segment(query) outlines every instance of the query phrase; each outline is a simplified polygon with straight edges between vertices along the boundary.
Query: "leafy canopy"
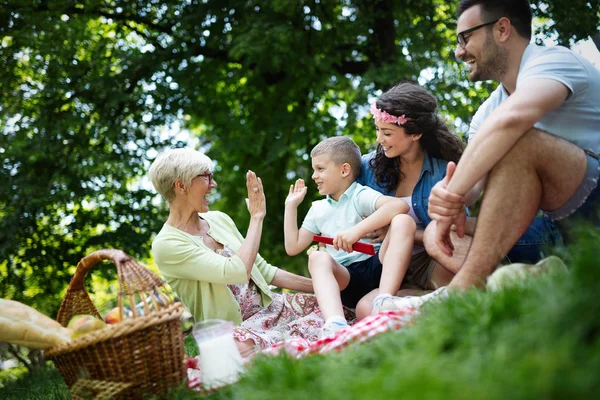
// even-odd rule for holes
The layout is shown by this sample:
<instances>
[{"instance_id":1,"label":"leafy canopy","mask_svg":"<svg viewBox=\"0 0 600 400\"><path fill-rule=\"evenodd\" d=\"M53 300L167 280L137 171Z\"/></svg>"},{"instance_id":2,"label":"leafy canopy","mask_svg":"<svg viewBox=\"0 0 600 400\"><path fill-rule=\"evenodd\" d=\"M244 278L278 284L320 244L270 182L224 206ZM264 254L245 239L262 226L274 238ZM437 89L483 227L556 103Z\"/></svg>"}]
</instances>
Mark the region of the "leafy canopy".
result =
<instances>
[{"instance_id":1,"label":"leafy canopy","mask_svg":"<svg viewBox=\"0 0 600 400\"><path fill-rule=\"evenodd\" d=\"M260 251L270 262L300 272L307 262L303 257L285 258L281 238L284 199L290 183L298 177L310 179L308 152L322 138L342 133L353 137L364 151L373 149L375 136L367 114L368 102L382 90L403 79L418 81L437 94L441 111L460 132L493 85L471 85L454 59L455 4L437 0L273 0L268 2L255 0L151 0L23 1L9 0L0 7L1 54L0 63L0 194L0 296L23 301L53 315L79 258L100 247L117 247L141 259L148 257L151 235L160 229L167 211L143 177L151 160L163 146L184 146L194 141L216 162L217 193L212 207L230 213L243 233L249 217L241 199L245 197L244 171L251 168L261 176L266 187L268 214ZM535 1L535 13L546 21L558 21L542 32L546 37L557 36L563 44L597 32L599 1ZM110 267L94 272L109 279L115 276ZM303 215L311 202L305 201L299 213ZM315 188L310 187L309 199L316 197Z\"/></svg>"}]
</instances>

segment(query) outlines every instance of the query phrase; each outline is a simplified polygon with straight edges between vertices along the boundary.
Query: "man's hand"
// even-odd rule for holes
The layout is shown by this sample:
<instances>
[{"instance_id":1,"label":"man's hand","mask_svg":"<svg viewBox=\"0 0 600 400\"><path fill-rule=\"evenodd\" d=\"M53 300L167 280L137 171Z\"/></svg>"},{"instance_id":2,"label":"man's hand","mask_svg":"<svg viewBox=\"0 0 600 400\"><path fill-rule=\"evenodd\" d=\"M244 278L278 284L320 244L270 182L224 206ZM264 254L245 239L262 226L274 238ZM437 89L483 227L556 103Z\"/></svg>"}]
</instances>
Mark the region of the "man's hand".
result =
<instances>
[{"instance_id":1,"label":"man's hand","mask_svg":"<svg viewBox=\"0 0 600 400\"><path fill-rule=\"evenodd\" d=\"M298 179L294 185L290 185L289 193L285 201L285 206L292 206L297 207L303 200L307 192L307 188L304 183L303 179Z\"/></svg>"},{"instance_id":2,"label":"man's hand","mask_svg":"<svg viewBox=\"0 0 600 400\"><path fill-rule=\"evenodd\" d=\"M451 192L446 189L455 171L457 165L453 162L449 162L447 166L447 170L445 178L436 184L431 191L429 199L428 213L431 218L437 222L436 237L436 243L441 251L448 256L452 256L454 247L450 237L450 233L453 223L457 234L460 238L464 237L466 216L464 200L463 196Z\"/></svg>"},{"instance_id":3,"label":"man's hand","mask_svg":"<svg viewBox=\"0 0 600 400\"><path fill-rule=\"evenodd\" d=\"M463 211L465 206L463 196L450 192L447 189L448 184L454 173L457 165L453 162L449 162L447 165L447 172L443 180L440 181L433 187L429 197L428 214L433 220L440 221L448 221L455 217Z\"/></svg>"},{"instance_id":4,"label":"man's hand","mask_svg":"<svg viewBox=\"0 0 600 400\"><path fill-rule=\"evenodd\" d=\"M449 222L443 221L436 221L436 244L441 251L447 256L452 257L453 255L454 247L450 235L451 230L455 230L457 235L461 238L464 237L466 218L466 214L463 208L463 212Z\"/></svg>"}]
</instances>

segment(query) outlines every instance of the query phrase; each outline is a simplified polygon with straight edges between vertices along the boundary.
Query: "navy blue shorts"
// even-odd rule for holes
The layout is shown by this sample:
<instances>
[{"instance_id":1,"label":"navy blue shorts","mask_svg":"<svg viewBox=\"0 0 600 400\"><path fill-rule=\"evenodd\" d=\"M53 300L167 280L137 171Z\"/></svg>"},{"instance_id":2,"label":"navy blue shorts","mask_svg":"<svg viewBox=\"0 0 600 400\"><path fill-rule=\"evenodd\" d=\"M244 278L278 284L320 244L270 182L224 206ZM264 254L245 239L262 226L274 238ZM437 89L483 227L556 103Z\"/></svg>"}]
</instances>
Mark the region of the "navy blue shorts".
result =
<instances>
[{"instance_id":1,"label":"navy blue shorts","mask_svg":"<svg viewBox=\"0 0 600 400\"><path fill-rule=\"evenodd\" d=\"M347 287L341 293L342 304L347 307L351 308L355 308L359 300L374 289L379 287L382 271L382 265L379 259L379 252L365 260L353 263L346 267L350 274L350 281Z\"/></svg>"}]
</instances>

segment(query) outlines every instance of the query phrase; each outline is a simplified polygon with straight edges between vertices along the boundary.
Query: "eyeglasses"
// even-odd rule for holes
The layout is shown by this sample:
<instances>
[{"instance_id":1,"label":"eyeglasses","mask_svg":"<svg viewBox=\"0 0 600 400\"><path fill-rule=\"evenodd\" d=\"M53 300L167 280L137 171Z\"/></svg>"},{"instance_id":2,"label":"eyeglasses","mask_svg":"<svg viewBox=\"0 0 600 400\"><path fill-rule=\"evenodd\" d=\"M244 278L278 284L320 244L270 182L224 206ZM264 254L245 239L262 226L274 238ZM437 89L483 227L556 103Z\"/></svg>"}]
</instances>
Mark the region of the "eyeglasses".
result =
<instances>
[{"instance_id":1,"label":"eyeglasses","mask_svg":"<svg viewBox=\"0 0 600 400\"><path fill-rule=\"evenodd\" d=\"M468 42L468 41L465 37L465 35L473 32L483 27L494 24L500 20L496 18L496 20L482 24L479 25L472 28L467 29L457 34L457 43L461 48L465 49Z\"/></svg>"},{"instance_id":2,"label":"eyeglasses","mask_svg":"<svg viewBox=\"0 0 600 400\"><path fill-rule=\"evenodd\" d=\"M207 179L209 185L213 183L213 174L211 172L207 172L207 173L200 174L197 176Z\"/></svg>"}]
</instances>

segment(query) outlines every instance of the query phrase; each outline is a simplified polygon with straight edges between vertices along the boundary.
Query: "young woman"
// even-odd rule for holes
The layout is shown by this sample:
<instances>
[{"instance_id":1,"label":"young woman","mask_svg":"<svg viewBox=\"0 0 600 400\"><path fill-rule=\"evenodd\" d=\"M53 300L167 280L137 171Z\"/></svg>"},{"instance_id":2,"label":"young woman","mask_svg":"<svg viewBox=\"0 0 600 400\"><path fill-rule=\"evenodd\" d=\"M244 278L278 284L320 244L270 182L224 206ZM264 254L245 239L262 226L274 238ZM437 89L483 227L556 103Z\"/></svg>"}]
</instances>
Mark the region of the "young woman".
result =
<instances>
[{"instance_id":1,"label":"young woman","mask_svg":"<svg viewBox=\"0 0 600 400\"><path fill-rule=\"evenodd\" d=\"M362 167L358 182L371 187L385 194L403 198L411 207L410 214L417 224L413 253L405 281L423 290L432 290L448 284L461 265L471 240L467 234L462 240L453 235L453 241L457 244L453 261L442 266L428 255L423 245L423 231L431 221L427 212L429 195L433 186L444 178L448 161L458 162L464 148L460 139L450 132L445 122L437 113L437 101L429 91L415 84L404 82L393 87L382 95L371 107L377 134L378 150L362 156ZM542 217L535 219L529 229L507 256L513 262L530 262L540 255L541 246L554 241L555 230L549 220ZM361 300L357 308L357 318L370 314L372 297L376 295L374 291ZM381 240L381 232L371 235L377 240ZM469 225L475 226L472 218ZM396 308L390 304L390 309Z\"/></svg>"}]
</instances>

